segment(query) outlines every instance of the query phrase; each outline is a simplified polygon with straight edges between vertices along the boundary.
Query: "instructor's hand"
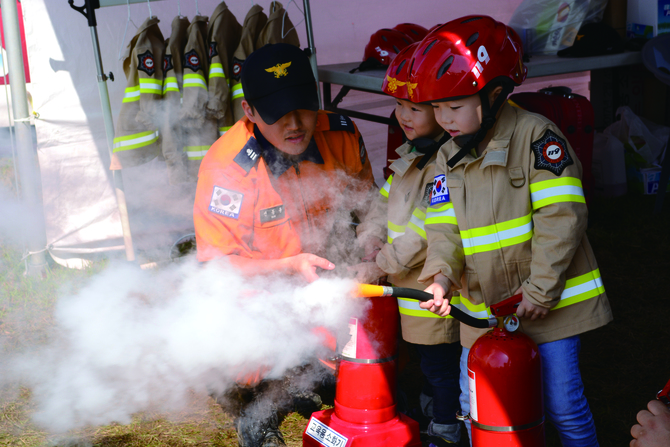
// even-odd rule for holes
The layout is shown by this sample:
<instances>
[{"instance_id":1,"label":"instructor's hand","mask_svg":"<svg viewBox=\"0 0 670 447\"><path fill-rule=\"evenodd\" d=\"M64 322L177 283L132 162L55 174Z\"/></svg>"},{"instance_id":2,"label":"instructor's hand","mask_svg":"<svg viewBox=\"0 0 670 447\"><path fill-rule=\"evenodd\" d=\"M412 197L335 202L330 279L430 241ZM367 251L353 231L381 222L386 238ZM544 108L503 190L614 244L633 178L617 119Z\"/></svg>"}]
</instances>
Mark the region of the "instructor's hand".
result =
<instances>
[{"instance_id":1,"label":"instructor's hand","mask_svg":"<svg viewBox=\"0 0 670 447\"><path fill-rule=\"evenodd\" d=\"M308 282L313 282L320 278L316 273L316 268L318 267L327 270L333 270L336 266L326 259L317 256L313 254L306 253L302 253L291 257L285 258L285 262L287 263L287 270L292 274L300 275Z\"/></svg>"},{"instance_id":2,"label":"instructor's hand","mask_svg":"<svg viewBox=\"0 0 670 447\"><path fill-rule=\"evenodd\" d=\"M631 428L631 434L634 439L630 443L630 447L658 447L670 445L670 410L664 404L657 400L653 400L648 403L649 411L645 410L640 411L637 415L637 420L639 424L635 425Z\"/></svg>"},{"instance_id":3,"label":"instructor's hand","mask_svg":"<svg viewBox=\"0 0 670 447\"><path fill-rule=\"evenodd\" d=\"M444 298L451 288L451 281L444 275L439 273L434 276L434 283L425 289L425 291L434 295L434 299L418 304L421 308L426 309L438 315L443 317L449 314L451 309L448 298Z\"/></svg>"}]
</instances>

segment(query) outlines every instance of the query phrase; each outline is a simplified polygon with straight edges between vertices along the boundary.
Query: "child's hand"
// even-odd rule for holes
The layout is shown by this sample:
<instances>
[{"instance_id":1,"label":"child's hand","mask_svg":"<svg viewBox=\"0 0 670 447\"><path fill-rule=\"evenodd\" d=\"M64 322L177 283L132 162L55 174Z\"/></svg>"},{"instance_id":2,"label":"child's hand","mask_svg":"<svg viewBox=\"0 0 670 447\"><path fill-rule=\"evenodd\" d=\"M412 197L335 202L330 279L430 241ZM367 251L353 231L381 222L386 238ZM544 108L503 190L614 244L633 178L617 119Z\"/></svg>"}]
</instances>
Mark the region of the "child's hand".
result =
<instances>
[{"instance_id":1,"label":"child's hand","mask_svg":"<svg viewBox=\"0 0 670 447\"><path fill-rule=\"evenodd\" d=\"M434 295L433 299L419 304L421 308L426 309L438 315L443 317L449 314L451 307L449 304L449 299L444 298L445 294L449 292L451 288L451 282L447 277L440 273L439 273L434 276L434 281L425 291Z\"/></svg>"},{"instance_id":2,"label":"child's hand","mask_svg":"<svg viewBox=\"0 0 670 447\"><path fill-rule=\"evenodd\" d=\"M366 240L363 245L365 255L362 259L362 261L367 262L374 262L378 253L384 245L384 241L376 237L373 237Z\"/></svg>"},{"instance_id":3,"label":"child's hand","mask_svg":"<svg viewBox=\"0 0 670 447\"><path fill-rule=\"evenodd\" d=\"M544 319L549 312L549 309L534 305L527 298L524 292L522 300L519 304L516 311L516 315L520 318L529 318L533 321L537 319L537 318ZM515 295L523 292L522 287L520 287L515 293Z\"/></svg>"}]
</instances>

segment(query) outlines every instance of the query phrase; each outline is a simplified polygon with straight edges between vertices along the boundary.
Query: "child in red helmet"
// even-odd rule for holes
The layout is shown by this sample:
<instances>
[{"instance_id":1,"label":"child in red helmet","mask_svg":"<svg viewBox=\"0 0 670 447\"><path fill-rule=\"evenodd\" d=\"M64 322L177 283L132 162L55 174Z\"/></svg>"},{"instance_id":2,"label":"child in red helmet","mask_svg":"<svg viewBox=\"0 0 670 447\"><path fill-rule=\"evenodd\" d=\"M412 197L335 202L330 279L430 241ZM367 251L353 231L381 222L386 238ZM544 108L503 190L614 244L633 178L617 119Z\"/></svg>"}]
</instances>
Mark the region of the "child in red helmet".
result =
<instances>
[{"instance_id":1,"label":"child in red helmet","mask_svg":"<svg viewBox=\"0 0 670 447\"><path fill-rule=\"evenodd\" d=\"M434 175L434 167L438 149L449 137L437 123L431 105L413 103L414 85L408 81L409 63L417 42L402 50L389 66L383 85L383 91L396 99L395 115L408 141L395 150L400 157L389 167L393 172L380 192L379 200L356 231L370 261L357 266L359 281L370 282L388 274L389 281L396 286L415 288L422 287L416 282L425 258L427 243L423 223ZM403 339L414 345L420 357L420 364L427 383L420 397L421 409L426 418L431 419L426 430L433 446L441 446L447 443L459 443L461 424L455 417L459 410L459 357L461 352L458 322L449 316L437 317L429 311L419 308L417 301L398 298Z\"/></svg>"},{"instance_id":2,"label":"child in red helmet","mask_svg":"<svg viewBox=\"0 0 670 447\"><path fill-rule=\"evenodd\" d=\"M427 257L419 281L430 284L426 290L434 294L434 299L420 306L442 316L449 314L451 290L461 290L460 309L477 317L486 316L488 307L521 292L524 297L517 310L521 329L538 344L542 361L545 416L558 430L563 446L598 446L595 427L585 396L578 364L579 334L607 324L612 316L595 258L586 237L587 211L581 183L581 165L574 152L555 124L541 116L507 105L506 98L526 77L520 38L511 28L487 16L468 16L449 22L430 33L415 51L409 81L415 85L415 101L432 104L437 122L453 137L439 150L435 172L435 180L425 221L428 242ZM461 325L461 406L465 412L471 408L466 364L469 348L484 331Z\"/></svg>"}]
</instances>

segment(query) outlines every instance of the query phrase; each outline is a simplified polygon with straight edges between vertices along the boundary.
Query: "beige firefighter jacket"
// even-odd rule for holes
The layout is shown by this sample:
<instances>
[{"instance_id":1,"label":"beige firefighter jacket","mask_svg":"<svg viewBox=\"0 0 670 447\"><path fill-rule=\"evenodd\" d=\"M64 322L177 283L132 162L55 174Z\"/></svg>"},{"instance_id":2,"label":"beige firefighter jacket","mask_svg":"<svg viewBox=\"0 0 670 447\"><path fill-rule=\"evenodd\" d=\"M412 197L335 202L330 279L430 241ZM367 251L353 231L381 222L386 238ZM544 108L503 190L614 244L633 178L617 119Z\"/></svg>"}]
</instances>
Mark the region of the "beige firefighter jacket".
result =
<instances>
[{"instance_id":1,"label":"beige firefighter jacket","mask_svg":"<svg viewBox=\"0 0 670 447\"><path fill-rule=\"evenodd\" d=\"M158 25L159 20L155 17L147 19L139 28L127 47L123 60L123 67L127 80L127 84L113 142L113 151L110 169L115 170L140 165L153 159L160 154L159 134L160 118L159 119L160 103L162 98L163 76L162 61L165 48L164 39Z\"/></svg>"},{"instance_id":2,"label":"beige firefighter jacket","mask_svg":"<svg viewBox=\"0 0 670 447\"><path fill-rule=\"evenodd\" d=\"M209 67L207 56L208 52L205 43L207 36L207 24L208 18L204 16L195 16L187 31L187 42L184 49L182 106L180 116L183 133L184 152L186 153L188 161L188 171L191 179L196 180L200 163L210 146L215 142L218 137L216 121L212 118L207 116L205 111L208 100L208 90L207 79Z\"/></svg>"},{"instance_id":3,"label":"beige firefighter jacket","mask_svg":"<svg viewBox=\"0 0 670 447\"><path fill-rule=\"evenodd\" d=\"M558 128L546 118L505 104L495 126L492 140L479 158L467 155L452 168L448 168L447 160L460 150L453 140L444 144L438 154L431 204L426 213L425 227L428 239L427 258L419 280L429 284L436 273L443 272L462 292L460 308L477 317L486 317L489 306L512 296L520 286L532 304L550 309L546 318L533 321L521 319L521 330L533 338L538 344L566 338L604 325L613 319L594 255L586 236L587 212L581 182L581 164ZM482 332L461 324L462 345L469 348ZM446 182L447 191L440 188Z\"/></svg>"},{"instance_id":4,"label":"beige firefighter jacket","mask_svg":"<svg viewBox=\"0 0 670 447\"><path fill-rule=\"evenodd\" d=\"M256 42L256 49L268 44L285 43L300 47L300 41L296 30L282 4L277 1L273 1L269 7L270 14L267 22L261 31Z\"/></svg>"},{"instance_id":5,"label":"beige firefighter jacket","mask_svg":"<svg viewBox=\"0 0 670 447\"><path fill-rule=\"evenodd\" d=\"M424 221L433 181L436 153L421 171L416 167L424 154L413 150L409 143L405 143L395 151L401 157L389 166L393 173L380 191L380 196L365 220L357 229L359 238L378 237L387 241L375 259L379 267L389 275L389 281L395 286L412 288L421 290L425 287L417 282L426 256L427 241L424 229ZM403 339L412 343L431 345L443 343L451 343L459 340L459 323L450 316L443 318L419 307L419 301L398 297Z\"/></svg>"},{"instance_id":6,"label":"beige firefighter jacket","mask_svg":"<svg viewBox=\"0 0 670 447\"><path fill-rule=\"evenodd\" d=\"M242 27L228 8L225 2L220 2L212 14L208 27L209 63L207 114L217 120L218 135L222 136L234 124L233 117L230 91L231 71L233 54L240 42Z\"/></svg>"},{"instance_id":7,"label":"beige firefighter jacket","mask_svg":"<svg viewBox=\"0 0 670 447\"><path fill-rule=\"evenodd\" d=\"M180 123L181 103L181 97L183 86L183 72L182 57L186 43L187 31L190 21L184 16L178 16L173 19L170 37L166 41L166 48L163 63L164 78L163 85L163 108L164 112L161 130L161 146L168 170L168 176L171 184L183 183L189 180L187 169L187 159L186 154L183 150L183 142L182 127Z\"/></svg>"},{"instance_id":8,"label":"beige firefighter jacket","mask_svg":"<svg viewBox=\"0 0 670 447\"><path fill-rule=\"evenodd\" d=\"M259 4L254 4L247 14L244 21L240 42L233 56L232 67L231 98L232 102L233 116L235 122L244 116L244 112L241 105L244 95L240 77L242 66L247 57L256 49L255 45L260 33L267 21L267 16L263 13L263 9Z\"/></svg>"}]
</instances>

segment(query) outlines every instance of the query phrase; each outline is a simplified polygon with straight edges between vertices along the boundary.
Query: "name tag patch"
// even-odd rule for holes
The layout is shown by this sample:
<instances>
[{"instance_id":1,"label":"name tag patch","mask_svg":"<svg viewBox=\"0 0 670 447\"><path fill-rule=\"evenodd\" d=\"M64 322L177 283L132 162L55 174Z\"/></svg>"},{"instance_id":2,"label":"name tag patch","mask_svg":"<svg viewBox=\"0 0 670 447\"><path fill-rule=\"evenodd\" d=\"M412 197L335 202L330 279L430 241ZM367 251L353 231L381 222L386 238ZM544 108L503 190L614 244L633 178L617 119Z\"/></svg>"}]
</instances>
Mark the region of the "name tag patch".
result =
<instances>
[{"instance_id":1,"label":"name tag patch","mask_svg":"<svg viewBox=\"0 0 670 447\"><path fill-rule=\"evenodd\" d=\"M551 130L546 130L542 137L531 144L531 148L535 157L535 162L534 167L538 170L547 170L553 173L557 176L560 176L565 168L574 163L567 149L567 144L565 140Z\"/></svg>"},{"instance_id":2,"label":"name tag patch","mask_svg":"<svg viewBox=\"0 0 670 447\"><path fill-rule=\"evenodd\" d=\"M442 203L446 203L450 201L449 197L449 193L448 189L446 185L446 177L443 173L434 177L434 181L432 187L430 205L434 205Z\"/></svg>"},{"instance_id":3,"label":"name tag patch","mask_svg":"<svg viewBox=\"0 0 670 447\"><path fill-rule=\"evenodd\" d=\"M283 205L279 205L274 207L260 210L260 217L261 223L264 223L283 219L285 215L285 209Z\"/></svg>"},{"instance_id":4,"label":"name tag patch","mask_svg":"<svg viewBox=\"0 0 670 447\"><path fill-rule=\"evenodd\" d=\"M243 194L217 186L214 186L213 193L210 202L209 211L223 216L238 219L243 199Z\"/></svg>"}]
</instances>

